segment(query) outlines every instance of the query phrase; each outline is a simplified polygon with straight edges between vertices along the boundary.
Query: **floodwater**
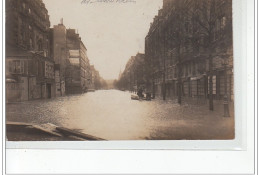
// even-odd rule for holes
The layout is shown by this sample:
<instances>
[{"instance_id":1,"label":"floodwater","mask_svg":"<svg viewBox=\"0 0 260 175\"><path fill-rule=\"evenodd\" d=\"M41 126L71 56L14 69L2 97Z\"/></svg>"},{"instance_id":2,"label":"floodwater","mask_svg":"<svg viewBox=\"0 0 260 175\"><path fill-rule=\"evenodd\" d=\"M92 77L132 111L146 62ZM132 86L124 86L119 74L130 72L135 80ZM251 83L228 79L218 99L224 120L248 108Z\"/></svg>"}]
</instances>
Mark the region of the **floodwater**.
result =
<instances>
[{"instance_id":1,"label":"floodwater","mask_svg":"<svg viewBox=\"0 0 260 175\"><path fill-rule=\"evenodd\" d=\"M70 128L98 137L109 140L129 140L152 139L158 140L163 139L230 139L234 137L234 122L233 117L225 118L219 116L217 112L208 114L208 110L204 110L199 106L194 106L190 107L186 105L181 106L172 101L167 101L157 100L147 101L131 100L131 93L117 90L101 90L78 95L73 95L46 100L26 101L28 102L6 104L6 113L7 121L25 122L37 124L49 123Z\"/></svg>"}]
</instances>

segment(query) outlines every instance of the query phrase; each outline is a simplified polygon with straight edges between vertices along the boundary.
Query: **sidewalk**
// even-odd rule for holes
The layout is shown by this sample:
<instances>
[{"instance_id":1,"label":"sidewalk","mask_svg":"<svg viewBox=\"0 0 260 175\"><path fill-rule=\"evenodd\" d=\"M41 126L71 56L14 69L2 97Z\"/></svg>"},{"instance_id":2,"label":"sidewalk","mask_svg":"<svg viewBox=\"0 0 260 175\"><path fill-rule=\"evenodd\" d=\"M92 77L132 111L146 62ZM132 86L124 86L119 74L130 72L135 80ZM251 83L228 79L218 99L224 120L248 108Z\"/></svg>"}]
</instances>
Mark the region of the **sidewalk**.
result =
<instances>
[{"instance_id":1,"label":"sidewalk","mask_svg":"<svg viewBox=\"0 0 260 175\"><path fill-rule=\"evenodd\" d=\"M182 104L180 105L174 100L168 100L164 101L160 99L153 99L156 101L160 101L172 106L172 115L168 116L163 119L165 124L160 130L155 130L149 139L155 139L160 136L157 134L160 133L161 140L177 140L181 139L188 140L219 140L233 139L235 138L234 119L234 103L230 101L229 105L230 117L224 117L224 108L223 101L214 101L214 110L212 111L209 110L208 100L204 99L189 99L185 98L187 99L182 99Z\"/></svg>"},{"instance_id":2,"label":"sidewalk","mask_svg":"<svg viewBox=\"0 0 260 175\"><path fill-rule=\"evenodd\" d=\"M213 103L213 107L214 107L213 111L209 111L209 100L204 98L198 98L186 97L182 97L181 102L181 106L184 107L190 108L194 108L193 110L197 108L200 110L205 110L205 113L208 109L208 112L212 112L208 115L223 115L224 117L224 107L223 100L214 100ZM229 102L229 112L231 117L234 117L234 102ZM178 99L176 98L174 99L166 99L165 102L166 103L179 104L177 103ZM162 97L156 97L158 98L152 100L159 101L163 101Z\"/></svg>"}]
</instances>

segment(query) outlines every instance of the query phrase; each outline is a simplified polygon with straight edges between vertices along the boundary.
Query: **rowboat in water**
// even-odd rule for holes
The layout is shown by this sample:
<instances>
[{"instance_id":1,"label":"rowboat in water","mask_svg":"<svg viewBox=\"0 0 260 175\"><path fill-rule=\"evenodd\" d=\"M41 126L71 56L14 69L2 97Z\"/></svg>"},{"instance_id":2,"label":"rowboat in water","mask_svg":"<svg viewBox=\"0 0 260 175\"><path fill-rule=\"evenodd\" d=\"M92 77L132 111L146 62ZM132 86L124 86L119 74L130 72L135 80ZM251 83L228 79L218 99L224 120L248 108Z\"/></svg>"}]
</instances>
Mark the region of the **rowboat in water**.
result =
<instances>
[{"instance_id":1,"label":"rowboat in water","mask_svg":"<svg viewBox=\"0 0 260 175\"><path fill-rule=\"evenodd\" d=\"M139 96L135 95L131 95L131 99L134 100L139 100L140 99Z\"/></svg>"},{"instance_id":2,"label":"rowboat in water","mask_svg":"<svg viewBox=\"0 0 260 175\"><path fill-rule=\"evenodd\" d=\"M137 95L131 95L131 99L134 100L145 100L150 101L151 99L152 98L140 97Z\"/></svg>"}]
</instances>

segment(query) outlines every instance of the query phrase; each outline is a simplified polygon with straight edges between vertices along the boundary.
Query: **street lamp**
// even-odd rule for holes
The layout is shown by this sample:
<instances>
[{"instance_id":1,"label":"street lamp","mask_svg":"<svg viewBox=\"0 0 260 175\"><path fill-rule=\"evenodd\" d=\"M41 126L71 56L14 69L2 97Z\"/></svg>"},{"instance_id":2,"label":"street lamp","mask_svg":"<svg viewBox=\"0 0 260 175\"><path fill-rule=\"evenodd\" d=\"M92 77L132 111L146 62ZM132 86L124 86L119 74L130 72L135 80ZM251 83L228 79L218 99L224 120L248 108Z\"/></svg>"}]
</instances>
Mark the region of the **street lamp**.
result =
<instances>
[{"instance_id":1,"label":"street lamp","mask_svg":"<svg viewBox=\"0 0 260 175\"><path fill-rule=\"evenodd\" d=\"M223 63L222 63L224 66L224 85L225 89L224 100L223 105L224 103L224 117L230 117L229 110L228 98L227 91L227 70L228 60L227 58L223 58Z\"/></svg>"}]
</instances>

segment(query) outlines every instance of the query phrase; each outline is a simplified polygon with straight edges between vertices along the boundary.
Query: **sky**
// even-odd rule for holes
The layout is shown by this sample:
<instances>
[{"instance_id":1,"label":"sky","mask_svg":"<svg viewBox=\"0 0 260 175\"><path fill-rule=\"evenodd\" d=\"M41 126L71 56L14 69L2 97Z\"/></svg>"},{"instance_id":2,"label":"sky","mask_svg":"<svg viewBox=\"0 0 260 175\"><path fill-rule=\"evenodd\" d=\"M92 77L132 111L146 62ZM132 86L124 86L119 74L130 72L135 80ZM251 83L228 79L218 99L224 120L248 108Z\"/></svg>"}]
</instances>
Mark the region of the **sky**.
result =
<instances>
[{"instance_id":1,"label":"sky","mask_svg":"<svg viewBox=\"0 0 260 175\"><path fill-rule=\"evenodd\" d=\"M154 16L158 14L159 7L162 7L162 0L43 0L50 16L51 27L60 23L61 18L63 18L63 24L67 27L65 28L77 29L83 42L87 48L87 54L91 65L92 63L104 79L117 79L121 70L123 71L127 62L130 57L135 55L138 53L144 53L145 37L149 30L150 24L153 20Z\"/></svg>"}]
</instances>

